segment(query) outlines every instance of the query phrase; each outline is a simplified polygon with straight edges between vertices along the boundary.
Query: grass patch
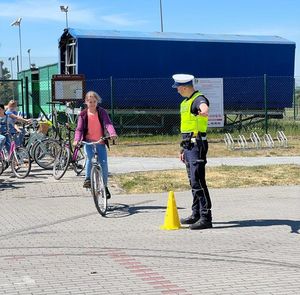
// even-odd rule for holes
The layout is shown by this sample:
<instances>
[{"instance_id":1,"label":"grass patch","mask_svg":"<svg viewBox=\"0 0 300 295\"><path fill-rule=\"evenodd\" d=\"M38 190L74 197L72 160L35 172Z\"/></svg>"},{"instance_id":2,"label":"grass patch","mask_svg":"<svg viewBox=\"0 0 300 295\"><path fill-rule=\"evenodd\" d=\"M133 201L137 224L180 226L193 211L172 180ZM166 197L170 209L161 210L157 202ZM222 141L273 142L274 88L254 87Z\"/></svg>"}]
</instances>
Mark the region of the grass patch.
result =
<instances>
[{"instance_id":1,"label":"grass patch","mask_svg":"<svg viewBox=\"0 0 300 295\"><path fill-rule=\"evenodd\" d=\"M225 165L218 167L207 167L206 177L208 186L210 188L236 188L256 186L292 185L300 185L300 170L298 165L282 165L260 166L247 167L241 166L226 166ZM186 172L183 168L182 170L155 171L120 174L113 175L112 179L126 194L147 193L153 193L169 191L182 191L190 189Z\"/></svg>"},{"instance_id":2,"label":"grass patch","mask_svg":"<svg viewBox=\"0 0 300 295\"><path fill-rule=\"evenodd\" d=\"M112 145L108 155L111 156L143 157L178 157L180 149L179 142L180 144L180 137L176 136L168 140L162 141L155 141L155 139L151 142L138 141L136 138L134 142L129 142L120 137L116 145ZM228 150L225 145L222 139L218 140L209 138L209 146L208 157L242 157L265 156L267 157L272 156L300 156L300 136L298 137L288 137L288 148L279 147L279 143L275 141L275 148L272 149L264 147L260 149L251 148L247 149L242 149Z\"/></svg>"}]
</instances>

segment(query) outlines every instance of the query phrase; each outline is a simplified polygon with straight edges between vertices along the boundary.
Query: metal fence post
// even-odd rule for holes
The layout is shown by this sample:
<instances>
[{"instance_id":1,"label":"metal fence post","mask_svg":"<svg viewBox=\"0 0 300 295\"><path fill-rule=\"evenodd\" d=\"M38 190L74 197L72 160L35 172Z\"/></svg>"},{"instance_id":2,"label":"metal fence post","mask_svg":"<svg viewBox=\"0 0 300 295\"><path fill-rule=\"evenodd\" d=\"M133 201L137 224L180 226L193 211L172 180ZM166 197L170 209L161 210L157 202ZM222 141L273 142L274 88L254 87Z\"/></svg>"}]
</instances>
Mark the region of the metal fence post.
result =
<instances>
[{"instance_id":1,"label":"metal fence post","mask_svg":"<svg viewBox=\"0 0 300 295\"><path fill-rule=\"evenodd\" d=\"M264 74L264 99L265 115L265 134L269 133L268 132L268 117L267 100L267 76L268 75Z\"/></svg>"},{"instance_id":2,"label":"metal fence post","mask_svg":"<svg viewBox=\"0 0 300 295\"><path fill-rule=\"evenodd\" d=\"M293 97L294 113L294 121L296 121L296 85L295 78L294 76L293 82L294 86L293 84Z\"/></svg>"},{"instance_id":3,"label":"metal fence post","mask_svg":"<svg viewBox=\"0 0 300 295\"><path fill-rule=\"evenodd\" d=\"M114 104L113 89L113 78L114 77L110 76L110 86L111 90L110 88L111 92L110 94L111 98L111 117L113 123L114 121Z\"/></svg>"},{"instance_id":4,"label":"metal fence post","mask_svg":"<svg viewBox=\"0 0 300 295\"><path fill-rule=\"evenodd\" d=\"M23 117L25 112L25 108L24 93L24 84L23 79L19 80L21 81L21 89L22 103L22 111Z\"/></svg>"},{"instance_id":5,"label":"metal fence post","mask_svg":"<svg viewBox=\"0 0 300 295\"><path fill-rule=\"evenodd\" d=\"M25 78L25 104L26 116L28 119L29 115L29 80L27 76Z\"/></svg>"}]
</instances>

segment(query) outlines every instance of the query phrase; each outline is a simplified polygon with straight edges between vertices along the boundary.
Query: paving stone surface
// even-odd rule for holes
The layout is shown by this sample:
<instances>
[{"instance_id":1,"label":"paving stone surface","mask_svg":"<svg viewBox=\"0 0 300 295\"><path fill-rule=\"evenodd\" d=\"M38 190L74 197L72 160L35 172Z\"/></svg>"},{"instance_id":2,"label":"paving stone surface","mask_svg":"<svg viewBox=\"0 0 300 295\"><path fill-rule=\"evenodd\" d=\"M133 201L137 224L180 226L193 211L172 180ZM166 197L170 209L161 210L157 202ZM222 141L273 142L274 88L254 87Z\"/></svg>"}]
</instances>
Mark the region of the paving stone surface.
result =
<instances>
[{"instance_id":1,"label":"paving stone surface","mask_svg":"<svg viewBox=\"0 0 300 295\"><path fill-rule=\"evenodd\" d=\"M243 294L300 294L300 186L260 187L237 189L217 189L211 190L213 205L213 228L201 231L192 231L185 227L178 230L162 231L160 227L164 222L168 197L168 192L158 194L124 195L113 187L109 210L105 219L97 213L89 191L82 188L83 177L76 177L72 171L68 171L66 176L60 182L51 178L51 172L34 167L33 173L27 178L23 180L12 178L7 170L0 178L0 294L152 294L212 294L216 295ZM189 215L192 198L190 192L174 192L180 218Z\"/></svg>"}]
</instances>

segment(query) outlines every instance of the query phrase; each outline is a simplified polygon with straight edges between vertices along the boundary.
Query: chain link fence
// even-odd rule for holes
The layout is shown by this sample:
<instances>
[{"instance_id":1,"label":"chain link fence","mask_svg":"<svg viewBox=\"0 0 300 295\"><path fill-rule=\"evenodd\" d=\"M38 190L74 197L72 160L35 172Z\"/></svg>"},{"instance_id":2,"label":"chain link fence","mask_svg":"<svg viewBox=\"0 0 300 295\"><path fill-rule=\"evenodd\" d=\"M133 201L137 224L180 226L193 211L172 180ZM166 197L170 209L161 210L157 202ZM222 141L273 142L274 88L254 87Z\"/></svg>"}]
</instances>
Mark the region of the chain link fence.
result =
<instances>
[{"instance_id":1,"label":"chain link fence","mask_svg":"<svg viewBox=\"0 0 300 295\"><path fill-rule=\"evenodd\" d=\"M294 98L293 109L291 110L287 110L287 115L295 120L296 120L300 121L300 77L295 77L295 85Z\"/></svg>"},{"instance_id":2,"label":"chain link fence","mask_svg":"<svg viewBox=\"0 0 300 295\"><path fill-rule=\"evenodd\" d=\"M179 107L182 99L175 89L172 88L173 80L169 78L151 79L98 79L86 81L87 90L93 90L99 93L103 100L102 105L110 111L112 118L117 127L123 132L128 133L132 132L139 133L147 132L160 133L169 133L173 134L179 132ZM293 77L283 77L263 76L261 77L253 77L223 78L224 102L224 112L227 118L226 124L231 125L235 128L245 124L252 124L258 121L265 121L265 128L267 132L269 118L283 118L291 115L291 110L294 115L294 120L298 120L299 106L295 98L294 90L295 89L295 81Z\"/></svg>"},{"instance_id":3,"label":"chain link fence","mask_svg":"<svg viewBox=\"0 0 300 295\"><path fill-rule=\"evenodd\" d=\"M102 104L109 112L114 123L118 130L119 134L178 134L180 121L179 109L181 98L176 89L172 88L173 80L169 78L117 79L112 77L108 79L100 79L86 80L86 91L93 90L99 93L102 98ZM253 123L255 118L268 122L267 118L285 118L296 121L300 119L300 77L279 77L264 76L260 77L223 78L224 96L224 111L227 119L225 123L229 125L237 126L241 124ZM57 67L45 67L36 72L32 71L18 76L20 80L0 80L0 102L6 104L10 99L18 100L19 110L29 117L38 117L42 111L47 114L51 114L51 106L47 103L52 100L51 95L51 81L52 75L57 73ZM78 111L83 102L79 101L75 106Z\"/></svg>"}]
</instances>

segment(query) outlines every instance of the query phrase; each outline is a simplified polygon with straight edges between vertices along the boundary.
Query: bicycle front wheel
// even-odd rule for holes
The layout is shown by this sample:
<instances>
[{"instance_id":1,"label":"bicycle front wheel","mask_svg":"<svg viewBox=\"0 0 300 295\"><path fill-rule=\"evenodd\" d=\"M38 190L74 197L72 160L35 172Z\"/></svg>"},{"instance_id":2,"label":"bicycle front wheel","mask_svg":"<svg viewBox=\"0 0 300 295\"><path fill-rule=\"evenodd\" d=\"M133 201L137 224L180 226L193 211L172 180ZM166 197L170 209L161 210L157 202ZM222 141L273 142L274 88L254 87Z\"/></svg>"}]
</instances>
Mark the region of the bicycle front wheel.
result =
<instances>
[{"instance_id":1,"label":"bicycle front wheel","mask_svg":"<svg viewBox=\"0 0 300 295\"><path fill-rule=\"evenodd\" d=\"M25 148L21 147L17 147L15 151L12 158L11 164L12 172L14 173L16 177L21 178L25 178L30 173L31 169L31 161L30 156L28 152Z\"/></svg>"},{"instance_id":2,"label":"bicycle front wheel","mask_svg":"<svg viewBox=\"0 0 300 295\"><path fill-rule=\"evenodd\" d=\"M102 174L101 168L97 166L93 166L91 172L91 191L97 211L103 216L105 216L107 209L107 198L105 190L105 187Z\"/></svg>"},{"instance_id":3,"label":"bicycle front wheel","mask_svg":"<svg viewBox=\"0 0 300 295\"><path fill-rule=\"evenodd\" d=\"M61 151L60 149L59 155L56 158L53 165L53 175L56 180L57 180L61 179L67 170L68 166L69 166L70 156L70 149L67 147L62 147Z\"/></svg>"}]
</instances>

